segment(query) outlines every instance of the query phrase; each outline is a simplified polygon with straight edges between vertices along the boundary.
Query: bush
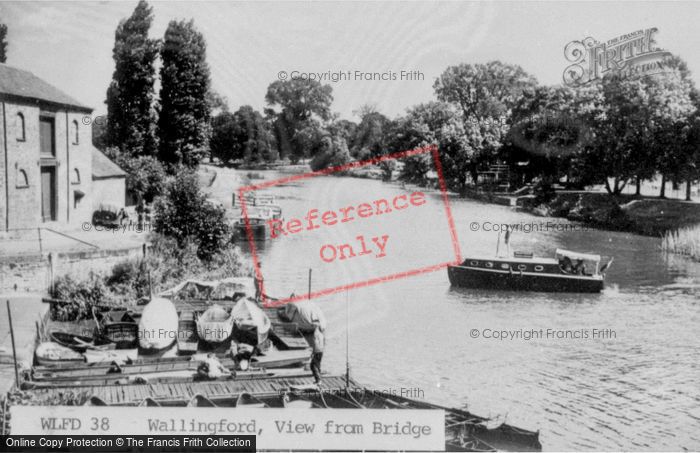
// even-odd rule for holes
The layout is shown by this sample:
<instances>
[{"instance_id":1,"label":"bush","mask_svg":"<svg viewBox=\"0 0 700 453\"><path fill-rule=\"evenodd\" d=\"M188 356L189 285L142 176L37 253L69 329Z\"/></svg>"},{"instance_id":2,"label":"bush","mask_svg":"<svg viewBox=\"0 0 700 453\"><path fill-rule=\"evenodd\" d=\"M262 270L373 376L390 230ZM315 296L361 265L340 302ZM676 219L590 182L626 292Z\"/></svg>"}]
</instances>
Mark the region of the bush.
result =
<instances>
[{"instance_id":1,"label":"bush","mask_svg":"<svg viewBox=\"0 0 700 453\"><path fill-rule=\"evenodd\" d=\"M326 135L322 141L321 149L313 158L310 164L312 170L316 171L327 168L340 166L350 161L351 157L345 140L341 137L331 137L330 135Z\"/></svg>"},{"instance_id":2,"label":"bush","mask_svg":"<svg viewBox=\"0 0 700 453\"><path fill-rule=\"evenodd\" d=\"M132 301L144 297L149 296L149 276L143 260L129 260L118 263L113 267L111 275L106 276L105 283L114 296L114 299L119 299L125 301Z\"/></svg>"},{"instance_id":3,"label":"bush","mask_svg":"<svg viewBox=\"0 0 700 453\"><path fill-rule=\"evenodd\" d=\"M66 304L52 304L52 311L51 315L52 319L59 321L75 321L93 316L92 315L92 308L97 305L111 299L109 296L109 292L102 278L95 273L91 272L86 280L79 281L68 275L57 278L50 292L50 297L69 302Z\"/></svg>"},{"instance_id":4,"label":"bush","mask_svg":"<svg viewBox=\"0 0 700 453\"><path fill-rule=\"evenodd\" d=\"M192 241L196 244L198 257L206 261L211 260L214 255L225 248L231 237L230 228L225 219L225 212L223 208L209 203L199 187L197 175L193 172L183 169L175 177L167 187L165 195L156 200L155 209L154 228L156 232L174 238L180 247L184 246L186 242Z\"/></svg>"},{"instance_id":5,"label":"bush","mask_svg":"<svg viewBox=\"0 0 700 453\"><path fill-rule=\"evenodd\" d=\"M153 233L149 250L145 259L123 261L114 266L108 275L102 276L93 273L85 280L76 280L70 276L64 276L57 279L51 297L72 302L66 305L55 304L52 313L52 319L63 321L72 321L90 317L93 305L114 305L127 306L134 303L141 298L150 296L151 290L155 294L175 286L187 279L216 280L231 277L252 276L252 269L244 264L244 260L239 250L234 244L230 243L206 260L199 259L197 243L187 238L183 244L179 244L176 239Z\"/></svg>"},{"instance_id":6,"label":"bush","mask_svg":"<svg viewBox=\"0 0 700 453\"><path fill-rule=\"evenodd\" d=\"M143 156L133 157L120 152L118 148L109 148L105 150L105 154L124 170L127 174L126 183L126 190L138 197L142 197L146 203L150 203L158 196L164 192L166 177L167 177L165 169L161 162L152 156Z\"/></svg>"},{"instance_id":7,"label":"bush","mask_svg":"<svg viewBox=\"0 0 700 453\"><path fill-rule=\"evenodd\" d=\"M556 195L556 191L553 187L552 180L551 178L542 178L537 181L534 185L533 189L534 199L535 204L538 205L548 203L554 199Z\"/></svg>"}]
</instances>

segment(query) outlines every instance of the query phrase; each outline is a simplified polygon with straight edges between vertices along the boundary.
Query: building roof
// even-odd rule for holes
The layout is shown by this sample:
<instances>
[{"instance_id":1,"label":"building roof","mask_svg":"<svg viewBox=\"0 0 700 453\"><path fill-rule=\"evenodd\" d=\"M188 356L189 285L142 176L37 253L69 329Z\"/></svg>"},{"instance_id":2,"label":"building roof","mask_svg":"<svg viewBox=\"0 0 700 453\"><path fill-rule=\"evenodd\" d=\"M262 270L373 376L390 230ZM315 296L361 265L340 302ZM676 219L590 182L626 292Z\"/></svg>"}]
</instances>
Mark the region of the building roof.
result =
<instances>
[{"instance_id":1,"label":"building roof","mask_svg":"<svg viewBox=\"0 0 700 453\"><path fill-rule=\"evenodd\" d=\"M38 103L46 103L68 107L87 112L92 112L92 108L83 105L57 88L46 82L28 71L16 68L0 63L0 98L6 97L13 98L20 98L27 101L32 101Z\"/></svg>"},{"instance_id":2,"label":"building roof","mask_svg":"<svg viewBox=\"0 0 700 453\"><path fill-rule=\"evenodd\" d=\"M95 147L93 147L92 156L92 179L96 180L114 178L126 178L126 173L121 168Z\"/></svg>"}]
</instances>

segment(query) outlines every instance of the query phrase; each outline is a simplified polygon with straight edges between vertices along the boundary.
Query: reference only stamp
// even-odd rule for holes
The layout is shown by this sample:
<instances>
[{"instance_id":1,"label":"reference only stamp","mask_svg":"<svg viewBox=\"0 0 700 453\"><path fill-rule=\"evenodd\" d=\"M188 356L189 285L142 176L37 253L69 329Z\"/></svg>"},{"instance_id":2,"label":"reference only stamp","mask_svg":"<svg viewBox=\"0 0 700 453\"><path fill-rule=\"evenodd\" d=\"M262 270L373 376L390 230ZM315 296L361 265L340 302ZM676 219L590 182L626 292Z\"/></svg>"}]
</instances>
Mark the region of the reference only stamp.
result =
<instances>
[{"instance_id":1,"label":"reference only stamp","mask_svg":"<svg viewBox=\"0 0 700 453\"><path fill-rule=\"evenodd\" d=\"M247 237L264 305L268 307L319 297L435 271L461 262L461 254L437 146L427 146L367 160L307 173L293 175L240 188L238 194ZM287 247L295 253L289 256L288 265L294 265L300 274L313 271L315 289L283 297L271 297L265 289L270 266L261 266L259 239L265 240L265 247ZM389 172L406 165L422 165L433 177L435 188L408 188L403 184L380 181L372 177L366 184L358 184L358 178L334 178L332 190L319 179L356 174L357 169L381 168ZM314 194L314 199L285 204L283 215L261 219L254 216L250 201L263 190L301 186ZM440 232L437 243L405 243L407 233L418 238L425 229ZM260 239L261 228L266 237Z\"/></svg>"}]
</instances>

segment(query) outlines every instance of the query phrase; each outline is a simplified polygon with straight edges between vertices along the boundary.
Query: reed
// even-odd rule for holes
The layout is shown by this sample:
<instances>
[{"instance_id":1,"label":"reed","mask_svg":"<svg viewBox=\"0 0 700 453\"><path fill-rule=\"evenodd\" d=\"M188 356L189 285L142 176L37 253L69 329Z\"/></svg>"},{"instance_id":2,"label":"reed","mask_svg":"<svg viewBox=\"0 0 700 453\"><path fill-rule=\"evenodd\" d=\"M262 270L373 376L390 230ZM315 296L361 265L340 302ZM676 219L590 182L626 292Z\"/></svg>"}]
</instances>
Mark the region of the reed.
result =
<instances>
[{"instance_id":1,"label":"reed","mask_svg":"<svg viewBox=\"0 0 700 453\"><path fill-rule=\"evenodd\" d=\"M688 257L696 261L700 261L700 225L688 227L682 228L672 231L666 232L662 239L662 250L667 253L673 253Z\"/></svg>"}]
</instances>

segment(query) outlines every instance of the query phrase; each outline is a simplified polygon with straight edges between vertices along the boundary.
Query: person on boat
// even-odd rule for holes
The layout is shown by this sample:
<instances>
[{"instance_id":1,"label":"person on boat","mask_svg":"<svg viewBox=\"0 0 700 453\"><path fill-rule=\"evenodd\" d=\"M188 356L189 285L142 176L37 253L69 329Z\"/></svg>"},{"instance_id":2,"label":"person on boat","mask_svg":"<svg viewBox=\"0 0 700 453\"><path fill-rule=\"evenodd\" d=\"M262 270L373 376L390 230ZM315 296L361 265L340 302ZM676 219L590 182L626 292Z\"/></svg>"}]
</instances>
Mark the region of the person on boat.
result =
<instances>
[{"instance_id":1,"label":"person on boat","mask_svg":"<svg viewBox=\"0 0 700 453\"><path fill-rule=\"evenodd\" d=\"M576 264L574 268L574 273L578 275L586 275L586 268L585 264L582 259L578 259Z\"/></svg>"},{"instance_id":2,"label":"person on boat","mask_svg":"<svg viewBox=\"0 0 700 453\"><path fill-rule=\"evenodd\" d=\"M317 324L314 330L313 339L313 351L311 363L311 370L315 379L316 384L319 384L321 380L321 364L325 343L325 334L320 324Z\"/></svg>"},{"instance_id":3,"label":"person on boat","mask_svg":"<svg viewBox=\"0 0 700 453\"><path fill-rule=\"evenodd\" d=\"M211 379L215 379L224 376L228 376L232 373L226 368L220 362L213 353L209 353L204 361L198 367L197 371L200 376L205 377Z\"/></svg>"},{"instance_id":4,"label":"person on boat","mask_svg":"<svg viewBox=\"0 0 700 453\"><path fill-rule=\"evenodd\" d=\"M564 256L560 264L560 265L562 269L565 273L572 273L573 271L573 264L571 260L568 256Z\"/></svg>"},{"instance_id":5,"label":"person on boat","mask_svg":"<svg viewBox=\"0 0 700 453\"><path fill-rule=\"evenodd\" d=\"M255 293L255 298L256 302L260 302L262 298L262 286L263 282L262 275L262 263L260 262L258 263L258 267L259 273L255 274L254 280L256 295ZM260 275L260 278L258 278L258 274Z\"/></svg>"}]
</instances>

